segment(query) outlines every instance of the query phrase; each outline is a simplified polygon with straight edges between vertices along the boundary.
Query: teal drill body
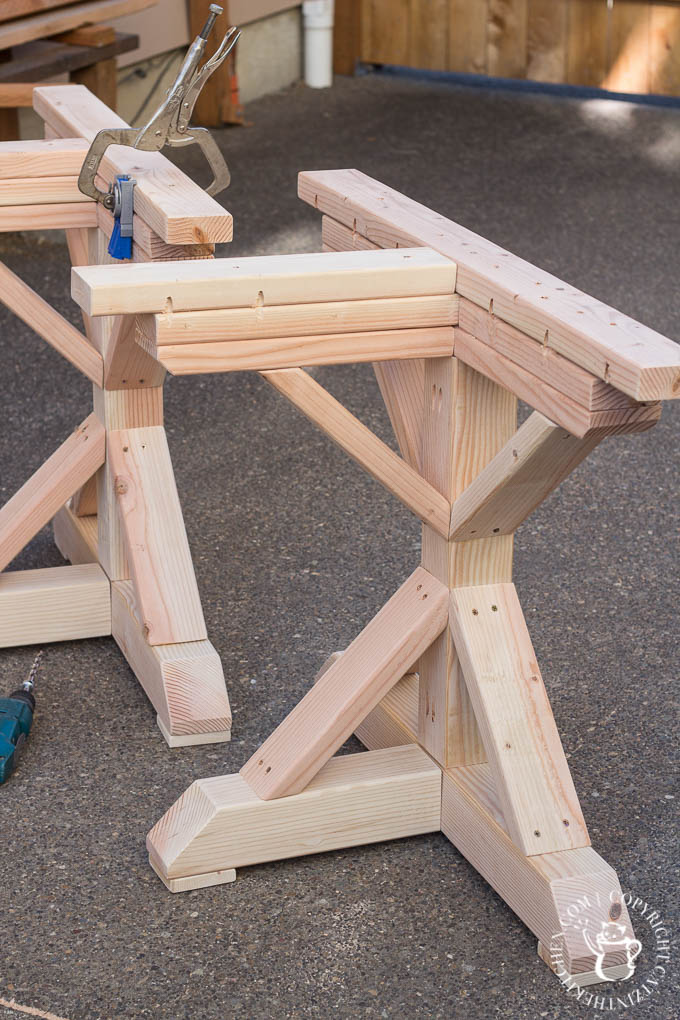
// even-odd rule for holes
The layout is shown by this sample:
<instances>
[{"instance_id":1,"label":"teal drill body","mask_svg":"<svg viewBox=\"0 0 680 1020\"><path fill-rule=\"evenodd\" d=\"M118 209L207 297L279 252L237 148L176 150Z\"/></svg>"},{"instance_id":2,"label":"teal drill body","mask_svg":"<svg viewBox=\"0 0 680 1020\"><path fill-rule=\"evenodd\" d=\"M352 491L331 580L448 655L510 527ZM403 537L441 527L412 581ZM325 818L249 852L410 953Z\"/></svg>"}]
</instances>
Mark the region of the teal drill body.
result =
<instances>
[{"instance_id":1,"label":"teal drill body","mask_svg":"<svg viewBox=\"0 0 680 1020\"><path fill-rule=\"evenodd\" d=\"M5 782L15 769L19 752L30 731L33 720L33 709L28 701L17 696L0 699L0 783Z\"/></svg>"},{"instance_id":2,"label":"teal drill body","mask_svg":"<svg viewBox=\"0 0 680 1020\"><path fill-rule=\"evenodd\" d=\"M19 689L6 698L0 698L0 784L4 783L11 775L16 767L19 754L30 732L35 710L34 683L42 652L39 652L34 662L29 676Z\"/></svg>"}]
</instances>

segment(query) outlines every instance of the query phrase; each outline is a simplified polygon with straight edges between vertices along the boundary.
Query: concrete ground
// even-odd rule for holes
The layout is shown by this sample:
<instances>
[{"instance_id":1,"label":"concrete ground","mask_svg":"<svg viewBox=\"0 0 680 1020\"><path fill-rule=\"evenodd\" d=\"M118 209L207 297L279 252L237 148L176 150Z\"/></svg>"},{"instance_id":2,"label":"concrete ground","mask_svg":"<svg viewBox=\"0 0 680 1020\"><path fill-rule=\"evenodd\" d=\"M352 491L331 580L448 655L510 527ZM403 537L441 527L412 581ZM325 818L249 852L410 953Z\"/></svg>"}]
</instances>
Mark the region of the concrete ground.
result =
<instances>
[{"instance_id":1,"label":"concrete ground","mask_svg":"<svg viewBox=\"0 0 680 1020\"><path fill-rule=\"evenodd\" d=\"M231 744L169 751L156 728L154 712L111 639L50 646L39 681L36 725L18 772L1 791L0 997L72 1020L376 1017L583 1017L599 1005L573 1002L537 957L534 937L441 834L244 869L233 885L171 896L150 870L144 849L145 832L195 778L236 771L303 693L325 656L348 643L419 561L419 527L411 516L253 374L169 379L166 389L168 434L211 638L222 655L235 719ZM252 104L249 128L218 133L235 181L224 199L236 218L233 254L319 250L320 217L295 197L299 169L356 166L670 335L678 335L680 110L521 95L374 76L339 80L331 92L293 89ZM678 675L678 443L680 408L676 403L652 432L605 442L521 529L516 537L516 581L596 849L617 869L623 888L650 903L672 926L677 920L677 711L672 684ZM8 497L90 410L89 385L8 313L2 311L3 422L0 437L0 502ZM2 236L0 256L75 323L79 314L68 298L69 261L61 237ZM369 365L318 370L317 377L384 438L390 430ZM630 1013L665 1020L678 1017L678 970L667 964L668 977ZM7 693L28 668L35 650L21 647L0 653L1 686ZM17 559L15 567L58 565L61 561L46 528ZM635 925L645 945L645 974L654 961L644 920Z\"/></svg>"}]
</instances>

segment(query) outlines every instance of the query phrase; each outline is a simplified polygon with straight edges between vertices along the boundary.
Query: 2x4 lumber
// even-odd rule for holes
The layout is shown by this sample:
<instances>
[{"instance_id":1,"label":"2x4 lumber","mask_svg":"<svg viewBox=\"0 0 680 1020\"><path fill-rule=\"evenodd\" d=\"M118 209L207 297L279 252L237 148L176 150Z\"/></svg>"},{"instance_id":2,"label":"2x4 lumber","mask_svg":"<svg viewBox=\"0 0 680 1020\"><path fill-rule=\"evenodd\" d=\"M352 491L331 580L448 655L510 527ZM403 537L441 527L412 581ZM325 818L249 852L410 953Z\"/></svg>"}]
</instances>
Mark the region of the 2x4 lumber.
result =
<instances>
[{"instance_id":1,"label":"2x4 lumber","mask_svg":"<svg viewBox=\"0 0 680 1020\"><path fill-rule=\"evenodd\" d=\"M301 254L179 262L153 263L136 266L129 265L76 267L72 274L72 298L90 315L195 311L213 309L294 305L324 302L432 296L453 293L455 286L455 268L450 261L427 248L403 250Z\"/></svg>"},{"instance_id":2,"label":"2x4 lumber","mask_svg":"<svg viewBox=\"0 0 680 1020\"><path fill-rule=\"evenodd\" d=\"M140 11L156 4L158 0L94 0L94 2L79 3L61 10L36 14L0 26L0 50L11 48L30 41L40 39L73 29L85 24L103 22Z\"/></svg>"},{"instance_id":3,"label":"2x4 lumber","mask_svg":"<svg viewBox=\"0 0 680 1020\"><path fill-rule=\"evenodd\" d=\"M450 515L450 504L448 500L394 452L307 373L300 368L274 372L263 372L263 377L289 400L319 428L365 469L370 475L382 484L423 521L445 537L448 533L445 521Z\"/></svg>"},{"instance_id":4,"label":"2x4 lumber","mask_svg":"<svg viewBox=\"0 0 680 1020\"><path fill-rule=\"evenodd\" d=\"M33 90L38 83L21 82L5 84L0 82L0 109L8 108L13 109L24 107L32 107L32 102ZM8 143L2 143L3 146Z\"/></svg>"},{"instance_id":5,"label":"2x4 lumber","mask_svg":"<svg viewBox=\"0 0 680 1020\"><path fill-rule=\"evenodd\" d=\"M593 429L582 438L575 437L535 411L505 446L454 502L451 517L451 537L458 542L482 539L498 534L512 534L521 524L609 433L607 429Z\"/></svg>"},{"instance_id":6,"label":"2x4 lumber","mask_svg":"<svg viewBox=\"0 0 680 1020\"><path fill-rule=\"evenodd\" d=\"M185 259L213 258L215 247L214 243L168 244L161 239L158 234L135 213L133 217L133 262L162 261L173 261ZM111 237L115 222L111 213L98 202L97 207L97 224L107 239Z\"/></svg>"},{"instance_id":7,"label":"2x4 lumber","mask_svg":"<svg viewBox=\"0 0 680 1020\"><path fill-rule=\"evenodd\" d=\"M365 717L444 629L448 616L448 589L419 567L385 605L242 768L241 775L261 799L270 800L300 793Z\"/></svg>"},{"instance_id":8,"label":"2x4 lumber","mask_svg":"<svg viewBox=\"0 0 680 1020\"><path fill-rule=\"evenodd\" d=\"M441 827L444 834L507 903L529 929L547 946L554 945L562 951L562 961L580 984L586 983L596 961L587 953L581 930L569 917L568 908L577 902L595 931L600 931L603 923L617 918L625 927L629 937L634 937L616 873L590 846L528 857L510 839L488 763L445 769L442 774L442 812ZM416 675L408 674L399 681L357 729L356 735L370 751L416 742L418 714L418 688ZM605 962L607 973L615 975L619 958L611 952Z\"/></svg>"},{"instance_id":9,"label":"2x4 lumber","mask_svg":"<svg viewBox=\"0 0 680 1020\"><path fill-rule=\"evenodd\" d=\"M86 338L7 267L0 262L0 300L15 314L93 382L99 385L103 383L103 359Z\"/></svg>"},{"instance_id":10,"label":"2x4 lumber","mask_svg":"<svg viewBox=\"0 0 680 1020\"><path fill-rule=\"evenodd\" d=\"M424 363L422 359L402 359L404 360L375 362L374 370L383 399L385 403L400 451L407 463L416 470L421 469L422 427L424 404ZM374 250L379 247L343 225L325 216L322 219L322 234L324 251Z\"/></svg>"},{"instance_id":11,"label":"2x4 lumber","mask_svg":"<svg viewBox=\"0 0 680 1020\"><path fill-rule=\"evenodd\" d=\"M0 571L4 569L45 524L49 522L74 492L90 478L105 461L105 432L96 416L92 413L0 510Z\"/></svg>"},{"instance_id":12,"label":"2x4 lumber","mask_svg":"<svg viewBox=\"0 0 680 1020\"><path fill-rule=\"evenodd\" d=\"M338 364L385 360L441 357L452 354L454 343L454 327L434 327L423 329L409 329L337 334L217 343L181 344L160 347L155 349L156 358L174 375L244 371L258 371L294 368L302 366ZM146 349L155 350L152 345Z\"/></svg>"},{"instance_id":13,"label":"2x4 lumber","mask_svg":"<svg viewBox=\"0 0 680 1020\"><path fill-rule=\"evenodd\" d=\"M465 298L460 298L459 326L463 331L488 344L497 352L591 411L630 406L634 403L632 399L550 348L505 322L496 315Z\"/></svg>"},{"instance_id":14,"label":"2x4 lumber","mask_svg":"<svg viewBox=\"0 0 680 1020\"><path fill-rule=\"evenodd\" d=\"M88 149L87 143L79 139L36 139L19 141L6 141L0 143L0 180L20 180L68 177L77 177ZM0 86L0 106L4 89L10 86ZM85 197L81 195L78 201Z\"/></svg>"},{"instance_id":15,"label":"2x4 lumber","mask_svg":"<svg viewBox=\"0 0 680 1020\"><path fill-rule=\"evenodd\" d=\"M152 646L148 644L142 621L141 609L131 581L112 582L112 634L158 714L158 723L166 738L196 737L196 742L212 743L217 740L228 740L232 717L220 658L211 643L206 640Z\"/></svg>"},{"instance_id":16,"label":"2x4 lumber","mask_svg":"<svg viewBox=\"0 0 680 1020\"><path fill-rule=\"evenodd\" d=\"M649 420L645 405L633 402L628 406L595 411L579 404L488 345L456 327L454 347L456 357L472 368L514 393L521 399L578 438L582 438L593 429L623 424L628 420L634 426L644 420ZM660 412L658 403L649 403L651 421L657 420Z\"/></svg>"},{"instance_id":17,"label":"2x4 lumber","mask_svg":"<svg viewBox=\"0 0 680 1020\"><path fill-rule=\"evenodd\" d=\"M99 171L109 184L117 174L129 173L137 181L134 197L135 212L167 243L174 244L220 242L231 240L233 229L232 216L160 153L152 153L115 146L104 157ZM99 130L105 128L127 128L127 124L83 86L67 85L38 88L34 90L34 110L62 137L82 137L90 143Z\"/></svg>"},{"instance_id":18,"label":"2x4 lumber","mask_svg":"<svg viewBox=\"0 0 680 1020\"><path fill-rule=\"evenodd\" d=\"M327 762L304 790L279 802L261 800L240 774L196 781L149 832L146 844L155 866L164 878L184 877L436 831L440 828L441 796L441 773L422 750L414 745L336 757Z\"/></svg>"},{"instance_id":19,"label":"2x4 lumber","mask_svg":"<svg viewBox=\"0 0 680 1020\"><path fill-rule=\"evenodd\" d=\"M81 639L109 635L111 631L111 605L110 584L103 570L96 563L82 565L0 573L0 648Z\"/></svg>"},{"instance_id":20,"label":"2x4 lumber","mask_svg":"<svg viewBox=\"0 0 680 1020\"><path fill-rule=\"evenodd\" d=\"M569 973L575 975L593 971L596 960L583 939L583 929L601 931L606 923L614 920L625 927L625 935L633 939L633 931L616 873L590 846L537 855L527 856L517 847L505 828L503 818L498 809L489 766L479 765L444 771L442 778L442 831L447 837L544 945L558 944ZM607 971L625 962L625 948L607 952L604 962ZM582 927L573 923L567 911L575 904L579 904Z\"/></svg>"},{"instance_id":21,"label":"2x4 lumber","mask_svg":"<svg viewBox=\"0 0 680 1020\"><path fill-rule=\"evenodd\" d=\"M150 645L173 644L204 640L207 634L164 428L148 427L112 431L108 433L108 454L123 528L130 567L138 595L144 633Z\"/></svg>"},{"instance_id":22,"label":"2x4 lumber","mask_svg":"<svg viewBox=\"0 0 680 1020\"><path fill-rule=\"evenodd\" d=\"M428 360L425 364L425 395L423 437L423 474L452 503L516 430L516 397L454 358ZM419 742L443 766L484 761L486 756L449 628L423 654L419 665L420 681ZM423 526L421 564L448 587L512 580L513 538L496 536L478 543L457 544Z\"/></svg>"},{"instance_id":23,"label":"2x4 lumber","mask_svg":"<svg viewBox=\"0 0 680 1020\"><path fill-rule=\"evenodd\" d=\"M48 205L29 205L0 207L0 232L10 232L40 230L65 229L83 227L94 227L97 223L96 205L92 202L79 202Z\"/></svg>"},{"instance_id":24,"label":"2x4 lumber","mask_svg":"<svg viewBox=\"0 0 680 1020\"><path fill-rule=\"evenodd\" d=\"M76 516L83 517L96 516L97 512L97 480L95 474L74 494L71 500L71 506Z\"/></svg>"},{"instance_id":25,"label":"2x4 lumber","mask_svg":"<svg viewBox=\"0 0 680 1020\"><path fill-rule=\"evenodd\" d=\"M302 172L299 178L299 196L311 205L380 245L424 244L452 259L458 265L457 293L488 309L492 300L496 315L638 401L680 398L680 349L671 340L644 326L420 204L413 201L356 170Z\"/></svg>"},{"instance_id":26,"label":"2x4 lumber","mask_svg":"<svg viewBox=\"0 0 680 1020\"><path fill-rule=\"evenodd\" d=\"M0 207L35 205L72 204L93 202L92 200L80 192L77 185L77 176L47 176L39 178L15 179L0 179Z\"/></svg>"},{"instance_id":27,"label":"2x4 lumber","mask_svg":"<svg viewBox=\"0 0 680 1020\"><path fill-rule=\"evenodd\" d=\"M32 15L41 11L57 7L67 6L70 2L74 4L75 0L3 0L2 8L0 10L0 22L6 21L28 15Z\"/></svg>"},{"instance_id":28,"label":"2x4 lumber","mask_svg":"<svg viewBox=\"0 0 680 1020\"><path fill-rule=\"evenodd\" d=\"M53 531L55 544L65 560L69 561L74 565L92 563L98 563L98 524L96 516L78 517L70 506L66 503L53 518Z\"/></svg>"},{"instance_id":29,"label":"2x4 lumber","mask_svg":"<svg viewBox=\"0 0 680 1020\"><path fill-rule=\"evenodd\" d=\"M528 855L549 853L589 845L588 833L514 585L498 584L454 589L451 594L451 630L510 836L522 852Z\"/></svg>"},{"instance_id":30,"label":"2x4 lumber","mask_svg":"<svg viewBox=\"0 0 680 1020\"><path fill-rule=\"evenodd\" d=\"M137 49L139 45L139 36L129 33L116 33L113 42L99 47L68 44L45 38L24 44L13 49L11 58L0 64L0 84L15 84L34 83L29 87L33 89L51 84L61 75L89 66L98 61L111 59L121 54ZM32 100L26 104L32 106Z\"/></svg>"},{"instance_id":31,"label":"2x4 lumber","mask_svg":"<svg viewBox=\"0 0 680 1020\"><path fill-rule=\"evenodd\" d=\"M228 308L203 311L161 313L151 317L152 336L158 346L208 342L351 333L411 328L454 326L458 320L458 297L453 294L384 299L331 301L258 307Z\"/></svg>"},{"instance_id":32,"label":"2x4 lumber","mask_svg":"<svg viewBox=\"0 0 680 1020\"><path fill-rule=\"evenodd\" d=\"M134 315L126 315L114 317L110 335L107 342L104 363L104 387L109 390L162 388L166 373L165 368L145 349L148 345L141 329L139 318Z\"/></svg>"}]
</instances>

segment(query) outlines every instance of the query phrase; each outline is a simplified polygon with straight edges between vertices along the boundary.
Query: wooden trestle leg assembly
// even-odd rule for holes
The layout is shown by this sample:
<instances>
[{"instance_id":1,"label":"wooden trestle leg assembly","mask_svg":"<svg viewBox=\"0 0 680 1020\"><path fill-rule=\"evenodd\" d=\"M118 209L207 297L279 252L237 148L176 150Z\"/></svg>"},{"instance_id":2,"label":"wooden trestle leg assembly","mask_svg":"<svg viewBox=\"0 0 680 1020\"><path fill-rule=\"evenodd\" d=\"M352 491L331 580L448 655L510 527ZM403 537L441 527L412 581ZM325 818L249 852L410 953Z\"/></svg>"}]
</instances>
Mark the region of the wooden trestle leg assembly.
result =
<instances>
[{"instance_id":1,"label":"wooden trestle leg assembly","mask_svg":"<svg viewBox=\"0 0 680 1020\"><path fill-rule=\"evenodd\" d=\"M423 521L422 562L348 648L328 662L303 698L237 774L196 781L152 829L147 840L151 864L172 892L231 881L244 865L441 830L538 937L544 960L557 938L564 966L579 984L599 980L592 951L567 917L570 904L587 903L585 921L597 931L614 920L633 937L616 872L593 850L512 578L513 532L600 441L610 435L647 430L659 419L660 400L680 396L680 351L670 341L355 170L301 174L299 195L324 214L322 254L94 266L101 258L76 257L72 288L94 345L95 377L95 414L69 444L70 484L39 500L43 520L98 469L98 551L88 541L90 489L57 518L58 542L73 562L91 561L112 592L112 631L155 702L205 708L193 730L219 728L219 705L226 703L219 662L207 643L161 421L160 386L165 368L175 374L256 370ZM372 361L402 454L396 455L301 367ZM59 133L89 137L83 116L70 117L58 89L36 89L39 110ZM134 166L136 211L167 244L155 189ZM40 524L31 510L5 533L6 507L0 545L12 555ZM613 950L603 960L609 978L626 974L625 956ZM368 749L361 754L334 756L353 731ZM535 409L517 430L517 397ZM214 686L210 686L205 660L214 664Z\"/></svg>"},{"instance_id":2,"label":"wooden trestle leg assembly","mask_svg":"<svg viewBox=\"0 0 680 1020\"><path fill-rule=\"evenodd\" d=\"M143 312L137 343L176 374L255 369L410 508L423 521L422 562L347 649L331 658L307 693L237 774L196 781L153 827L147 841L151 865L171 891L233 881L237 867L440 829L537 936L546 963L557 939L562 966L580 985L601 980L591 948L568 918L570 904L587 904L582 922L597 933L613 921L632 939L630 920L615 871L593 850L512 578L513 532L600 441L611 435L647 430L660 418L660 400L680 395L680 351L674 343L354 170L301 174L300 195L323 213L323 254L184 265L76 271L73 294L88 314L120 313L124 307ZM301 366L372 360L403 457L398 457L322 388ZM628 974L625 950L611 950L601 962L609 979ZM353 731L368 749L361 754L333 756ZM536 409L517 430L517 397Z\"/></svg>"},{"instance_id":3,"label":"wooden trestle leg assembly","mask_svg":"<svg viewBox=\"0 0 680 1020\"><path fill-rule=\"evenodd\" d=\"M221 662L207 635L163 424L163 388L165 369L135 343L135 316L84 317L85 337L8 269L0 265L0 300L93 382L94 411L0 511L0 571L4 569L42 527L54 518L55 543L72 566L40 570L0 572L0 647L74 639L112 634L156 709L159 727L170 746L229 740L231 715ZM0 142L0 230L65 229L73 266L107 262L106 244L113 228L113 216L78 191L77 179L91 140L101 128L125 127L125 123L81 85L35 88L33 104L46 123L46 141ZM130 171L136 178L133 254L134 266L165 259L212 259L215 242L232 239L232 216L160 154L112 148L101 168L107 180Z\"/></svg>"}]
</instances>

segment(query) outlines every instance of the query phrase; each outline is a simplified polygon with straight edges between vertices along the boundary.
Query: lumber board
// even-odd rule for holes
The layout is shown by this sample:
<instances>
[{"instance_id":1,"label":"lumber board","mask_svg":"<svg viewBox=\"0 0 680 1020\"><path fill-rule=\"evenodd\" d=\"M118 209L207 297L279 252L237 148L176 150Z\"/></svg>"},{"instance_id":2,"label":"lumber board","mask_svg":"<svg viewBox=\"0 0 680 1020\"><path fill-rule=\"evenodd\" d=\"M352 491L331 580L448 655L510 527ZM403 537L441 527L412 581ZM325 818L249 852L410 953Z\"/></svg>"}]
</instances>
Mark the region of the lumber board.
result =
<instances>
[{"instance_id":1,"label":"lumber board","mask_svg":"<svg viewBox=\"0 0 680 1020\"><path fill-rule=\"evenodd\" d=\"M97 514L97 482L96 475L93 475L71 498L70 504L77 517L89 517Z\"/></svg>"},{"instance_id":2,"label":"lumber board","mask_svg":"<svg viewBox=\"0 0 680 1020\"><path fill-rule=\"evenodd\" d=\"M116 33L113 42L97 47L90 45L75 45L44 38L23 44L13 49L11 58L0 64L0 86L14 87L23 86L27 89L22 98L22 105L33 106L33 89L55 83L59 76L87 67L98 61L108 61L121 54L137 49L139 45L139 36L129 33Z\"/></svg>"},{"instance_id":3,"label":"lumber board","mask_svg":"<svg viewBox=\"0 0 680 1020\"><path fill-rule=\"evenodd\" d=\"M111 584L112 612L112 634L156 711L161 732L173 738L195 736L196 742L212 743L216 733L222 741L228 739L232 718L220 658L211 643L206 640L152 646L148 644L142 621L141 611L132 581L116 581Z\"/></svg>"},{"instance_id":4,"label":"lumber board","mask_svg":"<svg viewBox=\"0 0 680 1020\"><path fill-rule=\"evenodd\" d=\"M441 774L421 749L410 746L339 756L327 762L304 790L279 802L261 800L240 774L196 781L147 834L147 849L163 877L178 878L320 852L440 830Z\"/></svg>"},{"instance_id":5,"label":"lumber board","mask_svg":"<svg viewBox=\"0 0 680 1020\"><path fill-rule=\"evenodd\" d=\"M78 0L4 0L0 9L0 22L7 21L21 17L32 15L54 8L67 6L74 3Z\"/></svg>"},{"instance_id":6,"label":"lumber board","mask_svg":"<svg viewBox=\"0 0 680 1020\"><path fill-rule=\"evenodd\" d=\"M496 315L637 400L656 400L680 397L680 352L676 343L506 251L487 240L355 170L303 172L299 178L299 197L378 244L426 245L452 259L458 266L456 292L487 309L492 299Z\"/></svg>"},{"instance_id":7,"label":"lumber board","mask_svg":"<svg viewBox=\"0 0 680 1020\"><path fill-rule=\"evenodd\" d=\"M231 241L233 231L232 217L227 211L160 153L152 153L121 147L109 149L100 166L100 173L109 184L117 174L129 173L137 181L134 197L134 210L167 244L187 244ZM90 142L100 129L126 127L126 123L83 86L65 85L34 89L34 110L62 137L81 137Z\"/></svg>"},{"instance_id":8,"label":"lumber board","mask_svg":"<svg viewBox=\"0 0 680 1020\"><path fill-rule=\"evenodd\" d=\"M440 357L453 354L454 327L433 327L435 328L394 330L301 337L284 337L275 339L162 346L156 349L156 357L174 375L182 375L239 371L292 369L301 366L372 362L384 360Z\"/></svg>"},{"instance_id":9,"label":"lumber board","mask_svg":"<svg viewBox=\"0 0 680 1020\"><path fill-rule=\"evenodd\" d=\"M456 270L450 261L426 248L404 250L336 252L269 256L131 265L74 267L72 275L72 297L88 315L144 313L195 311L219 308L258 307L316 302L415 297L452 294L455 286Z\"/></svg>"},{"instance_id":10,"label":"lumber board","mask_svg":"<svg viewBox=\"0 0 680 1020\"><path fill-rule=\"evenodd\" d=\"M143 628L148 643L152 645L173 644L204 640L207 634L164 428L146 427L110 431L108 435L108 456L115 479L115 489L122 522L130 568L138 595Z\"/></svg>"},{"instance_id":11,"label":"lumber board","mask_svg":"<svg viewBox=\"0 0 680 1020\"><path fill-rule=\"evenodd\" d=\"M628 409L617 408L599 411L593 411L574 400L482 341L456 327L454 349L456 357L472 368L515 394L532 407L578 438L582 438L593 428L605 425L610 418L616 419L629 413ZM634 413L637 405L633 403L631 409Z\"/></svg>"},{"instance_id":12,"label":"lumber board","mask_svg":"<svg viewBox=\"0 0 680 1020\"><path fill-rule=\"evenodd\" d=\"M0 179L0 207L10 207L18 205L31 205L70 204L92 202L89 198L80 192L77 185L77 177L71 176L58 176L52 177L17 179Z\"/></svg>"},{"instance_id":13,"label":"lumber board","mask_svg":"<svg viewBox=\"0 0 680 1020\"><path fill-rule=\"evenodd\" d=\"M82 565L0 573L0 648L98 637L111 634L111 604L110 585L105 573L97 563Z\"/></svg>"},{"instance_id":14,"label":"lumber board","mask_svg":"<svg viewBox=\"0 0 680 1020\"><path fill-rule=\"evenodd\" d=\"M53 520L53 530L55 544L65 560L69 561L74 565L93 563L98 563L98 524L96 516L84 517L78 517L70 506L66 504L58 511Z\"/></svg>"},{"instance_id":15,"label":"lumber board","mask_svg":"<svg viewBox=\"0 0 680 1020\"><path fill-rule=\"evenodd\" d=\"M527 857L515 844L507 832L497 799L489 766L485 764L446 770L442 777L442 831L447 837L543 944L550 945L553 938L562 949L569 973L577 974L592 971L595 960L583 940L582 929L570 920L567 909L577 903L581 905L579 919L596 931L602 930L602 925L611 919L609 912L614 904L620 905L619 923L625 926L627 936L633 937L632 928L616 873L590 846ZM607 970L624 962L625 951L605 956Z\"/></svg>"},{"instance_id":16,"label":"lumber board","mask_svg":"<svg viewBox=\"0 0 680 1020\"><path fill-rule=\"evenodd\" d=\"M161 387L165 378L165 369L147 349L148 345L147 338L143 333L139 317L132 315L123 315L114 318L106 349L104 361L104 387L108 390L142 390ZM152 424L162 424L161 420Z\"/></svg>"},{"instance_id":17,"label":"lumber board","mask_svg":"<svg viewBox=\"0 0 680 1020\"><path fill-rule=\"evenodd\" d=\"M424 390L424 364L422 359L402 359L404 360L374 362L374 370L383 399L385 403L400 451L407 463L417 470L421 468L422 429ZM357 250L374 250L379 247L331 218L324 216L322 220L322 234L324 250L340 251ZM457 316L457 309L453 309L453 315Z\"/></svg>"},{"instance_id":18,"label":"lumber board","mask_svg":"<svg viewBox=\"0 0 680 1020\"><path fill-rule=\"evenodd\" d=\"M448 589L421 568L417 568L341 656L311 689L243 767L240 773L259 797L267 801L301 792L364 718L443 630L448 619Z\"/></svg>"},{"instance_id":19,"label":"lumber board","mask_svg":"<svg viewBox=\"0 0 680 1020\"><path fill-rule=\"evenodd\" d=\"M0 80L0 108L8 108L12 109L32 107L33 88L39 83L30 82L12 83L4 83ZM6 142L0 143L3 147Z\"/></svg>"},{"instance_id":20,"label":"lumber board","mask_svg":"<svg viewBox=\"0 0 680 1020\"><path fill-rule=\"evenodd\" d=\"M593 957L584 956L585 948L580 929L572 924L566 909L576 902L585 907L594 930L599 930L603 921L610 920L608 912L612 903L621 903L621 920L632 938L632 930L616 874L590 846L543 855L525 856L510 839L488 763L445 769L442 774L442 831L537 937L549 946L553 938L558 947L564 946L564 964L577 971L577 984L583 984L593 965ZM418 698L417 676L409 673L399 681L357 729L356 735L370 751L417 742ZM606 962L607 973L615 972L618 959L609 955Z\"/></svg>"},{"instance_id":21,"label":"lumber board","mask_svg":"<svg viewBox=\"0 0 680 1020\"><path fill-rule=\"evenodd\" d=\"M521 851L528 855L549 853L589 845L589 836L514 585L508 583L457 588L451 592L450 626L510 836Z\"/></svg>"},{"instance_id":22,"label":"lumber board","mask_svg":"<svg viewBox=\"0 0 680 1020\"><path fill-rule=\"evenodd\" d=\"M0 180L21 180L68 177L78 176L88 148L87 143L79 139L39 139L35 140L10 141L0 142ZM6 86L0 86L0 103L2 98L3 90Z\"/></svg>"},{"instance_id":23,"label":"lumber board","mask_svg":"<svg viewBox=\"0 0 680 1020\"><path fill-rule=\"evenodd\" d=\"M423 475L452 503L516 430L516 400L514 396L469 368L455 358L428 360L425 365L425 399L423 433ZM484 761L486 756L449 628L422 655L420 662L419 742L443 766ZM478 543L457 544L423 526L421 564L448 587L512 580L513 537L493 536Z\"/></svg>"},{"instance_id":24,"label":"lumber board","mask_svg":"<svg viewBox=\"0 0 680 1020\"><path fill-rule=\"evenodd\" d=\"M152 336L158 346L208 342L338 334L416 328L452 326L458 324L458 297L453 294L383 299L328 301L302 304L272 305L261 307L229 308L201 311L161 313L152 317Z\"/></svg>"},{"instance_id":25,"label":"lumber board","mask_svg":"<svg viewBox=\"0 0 680 1020\"><path fill-rule=\"evenodd\" d=\"M571 361L505 322L492 313L471 301L461 297L459 308L459 325L462 331L491 346L495 351L589 410L601 410L616 407L630 407L636 403L631 398Z\"/></svg>"},{"instance_id":26,"label":"lumber board","mask_svg":"<svg viewBox=\"0 0 680 1020\"><path fill-rule=\"evenodd\" d=\"M578 438L553 423L538 412L534 412L505 446L454 502L451 517L451 537L457 541L478 540L496 534L504 535L513 533L521 524L567 477L611 431L606 428L592 429L582 438Z\"/></svg>"},{"instance_id":27,"label":"lumber board","mask_svg":"<svg viewBox=\"0 0 680 1020\"><path fill-rule=\"evenodd\" d=\"M93 0L93 2L81 3L58 10L35 14L30 17L20 18L8 23L0 24L0 49L8 49L27 42L70 30L89 23L107 22L112 19L140 11L156 4L158 0Z\"/></svg>"},{"instance_id":28,"label":"lumber board","mask_svg":"<svg viewBox=\"0 0 680 1020\"><path fill-rule=\"evenodd\" d=\"M53 308L6 266L0 262L0 301L4 304L51 346L95 384L101 385L103 378L103 359L88 340Z\"/></svg>"},{"instance_id":29,"label":"lumber board","mask_svg":"<svg viewBox=\"0 0 680 1020\"><path fill-rule=\"evenodd\" d=\"M0 232L10 232L94 227L97 223L95 203L74 202L49 205L32 205L0 207Z\"/></svg>"},{"instance_id":30,"label":"lumber board","mask_svg":"<svg viewBox=\"0 0 680 1020\"><path fill-rule=\"evenodd\" d=\"M94 410L107 431L116 431L158 426L163 426L164 410L163 388L159 386L151 388L135 388L115 390L94 389L93 398Z\"/></svg>"},{"instance_id":31,"label":"lumber board","mask_svg":"<svg viewBox=\"0 0 680 1020\"><path fill-rule=\"evenodd\" d=\"M422 520L444 536L448 536L448 519L450 515L450 502L440 492L396 454L306 372L299 368L273 372L262 372L263 378L295 405L310 420Z\"/></svg>"},{"instance_id":32,"label":"lumber board","mask_svg":"<svg viewBox=\"0 0 680 1020\"><path fill-rule=\"evenodd\" d=\"M210 258L214 256L215 245L211 243L179 244L166 244L157 233L135 213L133 217L133 262L162 261L175 261L181 259L189 259ZM114 219L111 213L101 204L97 204L97 224L108 240L111 236L114 226Z\"/></svg>"},{"instance_id":33,"label":"lumber board","mask_svg":"<svg viewBox=\"0 0 680 1020\"><path fill-rule=\"evenodd\" d=\"M105 431L93 413L67 439L0 510L0 571L4 569L45 524L49 522L73 493L91 477L103 463L105 458Z\"/></svg>"}]
</instances>

